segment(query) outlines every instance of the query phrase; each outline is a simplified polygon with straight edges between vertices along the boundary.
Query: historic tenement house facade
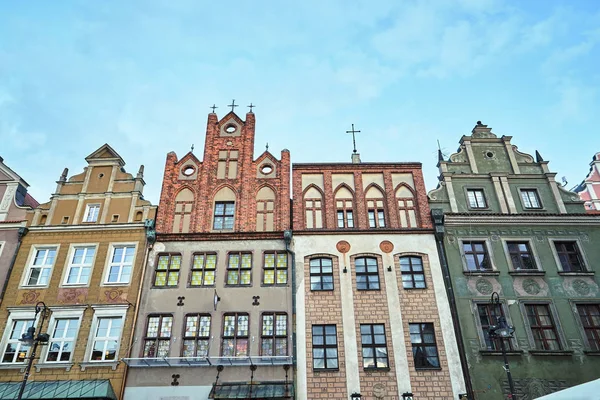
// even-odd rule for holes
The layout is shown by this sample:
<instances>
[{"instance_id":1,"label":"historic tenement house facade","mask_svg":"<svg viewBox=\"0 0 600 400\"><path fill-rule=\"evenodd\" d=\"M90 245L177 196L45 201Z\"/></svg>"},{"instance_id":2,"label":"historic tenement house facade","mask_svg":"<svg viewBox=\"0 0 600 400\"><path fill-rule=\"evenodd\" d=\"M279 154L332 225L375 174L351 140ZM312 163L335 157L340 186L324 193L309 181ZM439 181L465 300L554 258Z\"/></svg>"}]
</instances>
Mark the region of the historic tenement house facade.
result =
<instances>
[{"instance_id":1,"label":"historic tenement house facade","mask_svg":"<svg viewBox=\"0 0 600 400\"><path fill-rule=\"evenodd\" d=\"M591 163L589 172L583 181L573 189L585 203L585 207L586 211L600 212L600 151L594 155Z\"/></svg>"},{"instance_id":2,"label":"historic tenement house facade","mask_svg":"<svg viewBox=\"0 0 600 400\"><path fill-rule=\"evenodd\" d=\"M292 290L292 264L288 246L291 234L284 241L284 232L290 228L290 153L283 149L279 160L267 150L254 159L255 113L247 113L244 121L232 111L219 120L215 113L209 113L203 159L199 160L192 151L180 159L172 152L167 155L157 222L157 240L149 255L131 359L125 360L130 365L125 399L166 399L250 398L275 399L293 398Z\"/></svg>"},{"instance_id":3,"label":"historic tenement house facade","mask_svg":"<svg viewBox=\"0 0 600 400\"><path fill-rule=\"evenodd\" d=\"M536 152L535 158L519 151L508 136L497 137L487 126L478 122L470 136L461 137L459 150L446 161L440 153L440 185L429 193L430 206L438 222L440 236L445 232L444 243L460 324L475 399L498 400L507 398L508 382L502 363L499 340L488 337L488 326L495 324L499 315L503 315L516 330L514 339L505 341L518 399L530 399L597 378L600 365L600 293L595 273L599 272L600 246L600 215L585 214L583 203L575 193L564 190L555 180L555 174L549 171L547 162ZM492 307L489 302L492 292L497 292L501 300L501 307Z\"/></svg>"},{"instance_id":4,"label":"historic tenement house facade","mask_svg":"<svg viewBox=\"0 0 600 400\"><path fill-rule=\"evenodd\" d=\"M0 293L0 302L5 292L9 273L14 263L14 258L20 244L20 240L26 229L26 212L33 207L35 207L39 204L27 193L28 184L18 175L5 164L3 159L0 156L0 283L3 289Z\"/></svg>"},{"instance_id":5,"label":"historic tenement house facade","mask_svg":"<svg viewBox=\"0 0 600 400\"><path fill-rule=\"evenodd\" d=\"M297 348L297 399L350 399L354 393L368 399L401 399L403 393L413 393L415 399L451 399L464 392L463 376L437 252L420 163L360 163L358 155L354 154L352 163L293 164L293 223L296 272Z\"/></svg>"},{"instance_id":6,"label":"historic tenement house facade","mask_svg":"<svg viewBox=\"0 0 600 400\"><path fill-rule=\"evenodd\" d=\"M24 397L63 398L68 387L69 397L84 397L94 393L98 398L107 399L121 398L125 367L119 359L128 356L145 256L147 251L145 220L154 220L155 207L143 198L143 166L135 177L124 170L124 160L108 145L104 145L85 159L88 164L82 173L69 177L67 168L61 175L51 200L27 212L27 233L23 236L0 311L1 322L0 398L15 398L19 387L12 382L20 382L31 348L19 340L32 324L38 333L49 333L50 341L39 346ZM43 320L34 310L37 302L44 302L48 310Z\"/></svg>"}]
</instances>

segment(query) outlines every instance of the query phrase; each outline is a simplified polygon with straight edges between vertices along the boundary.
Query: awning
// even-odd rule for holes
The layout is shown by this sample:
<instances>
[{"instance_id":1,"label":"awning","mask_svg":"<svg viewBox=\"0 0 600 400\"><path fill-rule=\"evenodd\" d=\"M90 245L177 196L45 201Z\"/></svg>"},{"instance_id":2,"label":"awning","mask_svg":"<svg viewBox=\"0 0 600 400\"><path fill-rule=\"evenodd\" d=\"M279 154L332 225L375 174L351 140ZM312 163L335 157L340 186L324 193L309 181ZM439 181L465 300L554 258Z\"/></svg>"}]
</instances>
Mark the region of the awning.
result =
<instances>
[{"instance_id":1,"label":"awning","mask_svg":"<svg viewBox=\"0 0 600 400\"><path fill-rule=\"evenodd\" d=\"M70 399L116 400L117 399L109 380L66 380L64 381L32 381L27 383L25 389L22 399L51 399L55 400ZM0 400L17 399L18 393L22 382L2 382L0 385Z\"/></svg>"},{"instance_id":2,"label":"awning","mask_svg":"<svg viewBox=\"0 0 600 400\"><path fill-rule=\"evenodd\" d=\"M277 382L272 383L256 383L252 384L246 383L226 383L213 386L209 396L210 399L293 399L293 383Z\"/></svg>"},{"instance_id":3,"label":"awning","mask_svg":"<svg viewBox=\"0 0 600 400\"><path fill-rule=\"evenodd\" d=\"M537 398L537 399L542 400L598 400L598 394L600 391L600 379L592 381L559 391L552 394Z\"/></svg>"}]
</instances>

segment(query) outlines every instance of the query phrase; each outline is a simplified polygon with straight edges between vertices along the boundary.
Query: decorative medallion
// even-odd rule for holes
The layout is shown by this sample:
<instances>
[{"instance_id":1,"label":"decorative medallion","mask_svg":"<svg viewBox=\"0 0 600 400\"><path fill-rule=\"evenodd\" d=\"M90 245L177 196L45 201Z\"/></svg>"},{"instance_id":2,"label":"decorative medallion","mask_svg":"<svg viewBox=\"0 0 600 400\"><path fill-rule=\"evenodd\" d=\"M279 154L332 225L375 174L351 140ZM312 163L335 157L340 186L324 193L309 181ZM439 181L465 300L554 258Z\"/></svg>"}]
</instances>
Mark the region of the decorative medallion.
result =
<instances>
[{"instance_id":1,"label":"decorative medallion","mask_svg":"<svg viewBox=\"0 0 600 400\"><path fill-rule=\"evenodd\" d=\"M527 293L531 295L536 295L540 293L541 289L540 284L533 279L529 278L524 280L522 284L523 290Z\"/></svg>"},{"instance_id":2,"label":"decorative medallion","mask_svg":"<svg viewBox=\"0 0 600 400\"><path fill-rule=\"evenodd\" d=\"M84 303L87 295L88 290L85 288L68 288L66 289L59 289L57 299L59 303L79 304Z\"/></svg>"},{"instance_id":3,"label":"decorative medallion","mask_svg":"<svg viewBox=\"0 0 600 400\"><path fill-rule=\"evenodd\" d=\"M379 246L381 250L385 253L390 253L393 251L394 247L393 243L389 242L391 241L384 240L386 241L382 241Z\"/></svg>"},{"instance_id":4,"label":"decorative medallion","mask_svg":"<svg viewBox=\"0 0 600 400\"><path fill-rule=\"evenodd\" d=\"M491 240L493 241L497 241L500 240L500 236L499 236L495 234L491 236Z\"/></svg>"},{"instance_id":5,"label":"decorative medallion","mask_svg":"<svg viewBox=\"0 0 600 400\"><path fill-rule=\"evenodd\" d=\"M477 291L483 295L490 295L493 291L493 287L492 283L488 280L483 278L479 278L476 282L476 287Z\"/></svg>"},{"instance_id":6,"label":"decorative medallion","mask_svg":"<svg viewBox=\"0 0 600 400\"><path fill-rule=\"evenodd\" d=\"M23 297L19 304L35 304L40 296L41 293L37 291L33 290L29 291L27 291L23 293L22 294Z\"/></svg>"},{"instance_id":7,"label":"decorative medallion","mask_svg":"<svg viewBox=\"0 0 600 400\"><path fill-rule=\"evenodd\" d=\"M450 234L451 235L447 235L446 238L448 242L453 244L456 243L456 237L454 235Z\"/></svg>"},{"instance_id":8,"label":"decorative medallion","mask_svg":"<svg viewBox=\"0 0 600 400\"><path fill-rule=\"evenodd\" d=\"M373 393L374 397L378 400L384 399L386 391L386 388L384 384L378 383L373 386Z\"/></svg>"},{"instance_id":9,"label":"decorative medallion","mask_svg":"<svg viewBox=\"0 0 600 400\"><path fill-rule=\"evenodd\" d=\"M588 283L581 279L575 279L572 283L573 290L578 294L584 296L590 295L589 294L591 290L590 286Z\"/></svg>"},{"instance_id":10,"label":"decorative medallion","mask_svg":"<svg viewBox=\"0 0 600 400\"><path fill-rule=\"evenodd\" d=\"M119 302L125 300L122 298L123 292L123 290L119 289L112 289L104 292L105 296L105 300L110 303L114 303Z\"/></svg>"},{"instance_id":11,"label":"decorative medallion","mask_svg":"<svg viewBox=\"0 0 600 400\"><path fill-rule=\"evenodd\" d=\"M339 252L344 254L348 252L349 251L351 247L349 243L347 241L343 241L343 240L337 243L336 247Z\"/></svg>"}]
</instances>

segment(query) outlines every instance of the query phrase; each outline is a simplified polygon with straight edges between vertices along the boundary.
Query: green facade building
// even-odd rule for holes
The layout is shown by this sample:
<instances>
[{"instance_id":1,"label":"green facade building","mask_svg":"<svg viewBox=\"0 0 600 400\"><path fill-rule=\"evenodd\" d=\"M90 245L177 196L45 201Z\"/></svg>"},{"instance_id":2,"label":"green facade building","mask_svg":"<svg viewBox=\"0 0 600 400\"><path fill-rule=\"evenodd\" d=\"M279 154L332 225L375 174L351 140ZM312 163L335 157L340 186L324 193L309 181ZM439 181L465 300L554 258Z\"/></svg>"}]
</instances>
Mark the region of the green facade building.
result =
<instances>
[{"instance_id":1,"label":"green facade building","mask_svg":"<svg viewBox=\"0 0 600 400\"><path fill-rule=\"evenodd\" d=\"M479 121L470 135L461 137L459 150L446 160L441 153L439 158L440 181L438 187L428 194L440 246L445 252L441 263L447 267L447 289L453 296L456 328L462 339L462 350L470 383L470 398L490 400L509 398L509 387L498 340L489 339L488 326L496 323L496 318L501 312L515 329L514 339L507 339L508 357L518 400L531 399L598 378L600 374L600 293L597 276L600 272L600 215L586 214L582 203L576 194L563 189L538 152L533 156L520 152L508 136L498 137ZM498 292L502 307L492 307L489 300L493 292Z\"/></svg>"}]
</instances>

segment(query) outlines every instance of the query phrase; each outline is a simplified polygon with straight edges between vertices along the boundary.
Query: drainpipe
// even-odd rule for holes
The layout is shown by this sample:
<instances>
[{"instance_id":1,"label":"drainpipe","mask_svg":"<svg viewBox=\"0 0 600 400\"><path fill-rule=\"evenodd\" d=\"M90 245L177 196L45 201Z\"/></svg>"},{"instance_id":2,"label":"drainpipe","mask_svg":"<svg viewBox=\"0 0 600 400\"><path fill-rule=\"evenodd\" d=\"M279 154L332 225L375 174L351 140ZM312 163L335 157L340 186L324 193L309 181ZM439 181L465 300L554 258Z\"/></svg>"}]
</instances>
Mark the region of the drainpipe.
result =
<instances>
[{"instance_id":1,"label":"drainpipe","mask_svg":"<svg viewBox=\"0 0 600 400\"><path fill-rule=\"evenodd\" d=\"M444 213L442 209L431 209L431 215L434 223L435 231L435 238L441 266L444 277L444 281L450 306L450 308L459 353L468 399L475 399L467 361L465 348L454 293L445 251L444 240L445 229L443 224L444 222Z\"/></svg>"},{"instance_id":2,"label":"drainpipe","mask_svg":"<svg viewBox=\"0 0 600 400\"><path fill-rule=\"evenodd\" d=\"M141 281L139 286L135 305L134 306L134 313L127 354L127 358L131 358L131 352L134 341L134 336L138 315L139 305L141 298L145 273L148 262L150 249L152 248L156 240L156 235L154 229L154 220L147 220L146 221L146 245L143 267L142 265ZM126 383L129 369L128 365L124 362L125 368L123 378L123 383L121 387L119 399L123 400L126 387ZM151 221L151 224L148 222Z\"/></svg>"},{"instance_id":3,"label":"drainpipe","mask_svg":"<svg viewBox=\"0 0 600 400\"><path fill-rule=\"evenodd\" d=\"M295 275L296 271L295 264L295 252L289 249L292 239L292 230L285 230L284 235L285 249L287 253L291 255L292 258L291 269L292 301L292 347L293 353L292 363L295 371L297 351L296 340L296 281ZM296 379L294 379L293 381L295 386Z\"/></svg>"},{"instance_id":4,"label":"drainpipe","mask_svg":"<svg viewBox=\"0 0 600 400\"><path fill-rule=\"evenodd\" d=\"M17 246L15 250L8 270L3 286L2 290L0 294L0 303L3 299L7 289L10 277L16 261L17 256L21 246L23 237L28 233L28 228L24 227L20 227L18 230L18 239Z\"/></svg>"}]
</instances>

